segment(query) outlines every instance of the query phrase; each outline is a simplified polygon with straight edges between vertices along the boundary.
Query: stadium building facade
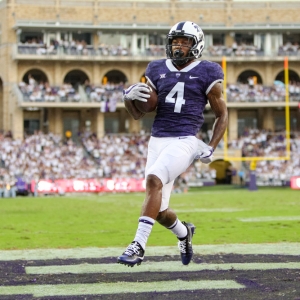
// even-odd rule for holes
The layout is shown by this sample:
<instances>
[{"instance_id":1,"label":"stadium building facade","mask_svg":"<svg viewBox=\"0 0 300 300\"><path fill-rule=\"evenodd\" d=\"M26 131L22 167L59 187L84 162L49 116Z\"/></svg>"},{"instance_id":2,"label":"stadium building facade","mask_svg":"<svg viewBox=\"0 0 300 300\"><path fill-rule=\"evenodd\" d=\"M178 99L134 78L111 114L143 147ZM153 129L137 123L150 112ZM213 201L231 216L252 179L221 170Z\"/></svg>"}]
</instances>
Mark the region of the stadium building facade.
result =
<instances>
[{"instance_id":1,"label":"stadium building facade","mask_svg":"<svg viewBox=\"0 0 300 300\"><path fill-rule=\"evenodd\" d=\"M69 132L74 138L80 130L88 129L94 132L100 137L107 133L131 133L150 128L153 116L149 114L140 121L133 121L126 112L117 92L114 96L114 107L107 108L108 99L113 93L104 89L108 86L121 90L122 86L144 80L144 72L147 65L151 60L165 57L165 37L172 25L183 20L193 21L201 26L205 34L206 47L202 59L212 60L221 64L226 62L227 103L229 112L229 124L228 133L229 139L235 139L245 127L276 130L285 128L285 96L281 94L273 97L251 95L251 89L258 84L272 91L285 82L284 62L288 56L288 79L296 88L288 104L290 115L290 130L300 130L299 96L297 90L300 80L300 29L299 16L300 2L288 0L280 1L251 1L229 0L210 1L200 0L153 0L149 1L103 0L54 0L44 1L22 0L2 0L0 4L1 29L0 34L1 47L0 92L0 130L11 130L15 138L22 137L25 132L29 134L36 130L64 135ZM212 113L207 106L204 130L211 129L214 119ZM92 99L90 91L97 88L102 97ZM37 85L36 91L26 89L32 79ZM71 92L61 91L65 85L71 86Z\"/></svg>"}]
</instances>

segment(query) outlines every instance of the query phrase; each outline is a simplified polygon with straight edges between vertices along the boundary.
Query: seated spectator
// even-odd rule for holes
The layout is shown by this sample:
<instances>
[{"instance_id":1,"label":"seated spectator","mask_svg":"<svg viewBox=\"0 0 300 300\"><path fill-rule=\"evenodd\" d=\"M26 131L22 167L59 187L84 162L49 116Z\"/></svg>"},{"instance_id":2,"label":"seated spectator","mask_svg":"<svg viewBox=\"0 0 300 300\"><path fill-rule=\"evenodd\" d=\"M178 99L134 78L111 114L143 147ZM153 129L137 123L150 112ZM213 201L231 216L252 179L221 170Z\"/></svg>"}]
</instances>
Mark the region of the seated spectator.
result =
<instances>
[{"instance_id":1,"label":"seated spectator","mask_svg":"<svg viewBox=\"0 0 300 300\"><path fill-rule=\"evenodd\" d=\"M231 141L229 144L229 149L238 147L242 152L242 156L247 157L273 157L277 158L286 156L286 146L285 131L279 132L274 132L254 129L250 129L245 131L247 132L238 138L238 142ZM291 140L291 159L289 160L282 159L282 160L275 159L275 160L258 161L256 167L257 179L260 185L282 185L283 178L279 175L283 173L285 174L284 181L293 176L300 176L300 135L299 133L293 133ZM244 164L249 167L249 161Z\"/></svg>"}]
</instances>

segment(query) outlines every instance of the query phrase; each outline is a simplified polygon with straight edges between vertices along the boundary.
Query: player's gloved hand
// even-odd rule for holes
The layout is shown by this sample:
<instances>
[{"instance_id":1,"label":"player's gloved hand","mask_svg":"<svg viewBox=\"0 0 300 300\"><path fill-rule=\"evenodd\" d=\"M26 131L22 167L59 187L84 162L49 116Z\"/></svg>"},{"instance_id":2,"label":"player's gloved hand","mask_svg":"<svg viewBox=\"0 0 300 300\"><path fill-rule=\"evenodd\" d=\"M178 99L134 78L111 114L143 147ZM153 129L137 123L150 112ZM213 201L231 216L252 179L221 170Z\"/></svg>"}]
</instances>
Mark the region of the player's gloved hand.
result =
<instances>
[{"instance_id":1,"label":"player's gloved hand","mask_svg":"<svg viewBox=\"0 0 300 300\"><path fill-rule=\"evenodd\" d=\"M136 100L144 102L147 102L147 98L150 98L150 95L148 94L150 90L150 87L146 84L142 83L138 83L133 85L132 85L126 89L123 90L123 101L129 101Z\"/></svg>"},{"instance_id":2,"label":"player's gloved hand","mask_svg":"<svg viewBox=\"0 0 300 300\"><path fill-rule=\"evenodd\" d=\"M198 143L198 150L195 159L200 159L201 162L207 164L211 163L213 158L213 156L214 148L208 145L201 140L199 140Z\"/></svg>"}]
</instances>

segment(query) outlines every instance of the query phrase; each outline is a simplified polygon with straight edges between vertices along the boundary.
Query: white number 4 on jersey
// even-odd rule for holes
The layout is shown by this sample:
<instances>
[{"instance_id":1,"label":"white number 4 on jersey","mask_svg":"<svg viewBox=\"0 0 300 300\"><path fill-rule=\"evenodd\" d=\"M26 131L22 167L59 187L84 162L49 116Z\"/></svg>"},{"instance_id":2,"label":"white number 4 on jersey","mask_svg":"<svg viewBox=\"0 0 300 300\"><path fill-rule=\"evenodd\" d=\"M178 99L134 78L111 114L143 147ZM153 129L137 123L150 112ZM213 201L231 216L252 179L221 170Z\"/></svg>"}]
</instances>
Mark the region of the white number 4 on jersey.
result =
<instances>
[{"instance_id":1,"label":"white number 4 on jersey","mask_svg":"<svg viewBox=\"0 0 300 300\"><path fill-rule=\"evenodd\" d=\"M183 99L184 91L184 82L178 82L168 94L166 98L166 102L169 103L175 103L174 112L179 113L181 112L182 105L186 104L185 103L185 99ZM177 97L175 98L174 96L177 92Z\"/></svg>"}]
</instances>

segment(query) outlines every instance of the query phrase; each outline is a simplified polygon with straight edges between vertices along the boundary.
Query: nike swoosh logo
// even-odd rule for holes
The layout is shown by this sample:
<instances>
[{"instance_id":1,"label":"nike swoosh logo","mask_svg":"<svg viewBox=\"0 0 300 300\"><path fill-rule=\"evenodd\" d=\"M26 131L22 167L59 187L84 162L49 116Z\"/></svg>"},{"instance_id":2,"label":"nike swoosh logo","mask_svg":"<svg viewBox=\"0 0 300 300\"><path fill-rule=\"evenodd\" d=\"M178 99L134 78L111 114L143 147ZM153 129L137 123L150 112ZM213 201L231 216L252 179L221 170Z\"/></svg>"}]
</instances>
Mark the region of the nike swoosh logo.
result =
<instances>
[{"instance_id":1,"label":"nike swoosh logo","mask_svg":"<svg viewBox=\"0 0 300 300\"><path fill-rule=\"evenodd\" d=\"M195 77L191 76L188 78L192 79L197 78L199 77Z\"/></svg>"}]
</instances>

